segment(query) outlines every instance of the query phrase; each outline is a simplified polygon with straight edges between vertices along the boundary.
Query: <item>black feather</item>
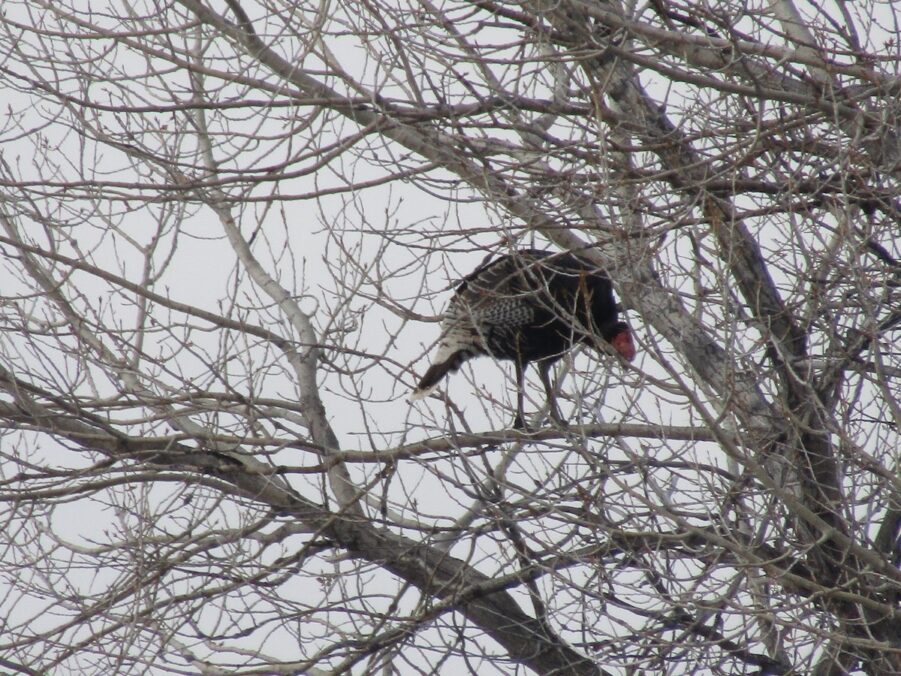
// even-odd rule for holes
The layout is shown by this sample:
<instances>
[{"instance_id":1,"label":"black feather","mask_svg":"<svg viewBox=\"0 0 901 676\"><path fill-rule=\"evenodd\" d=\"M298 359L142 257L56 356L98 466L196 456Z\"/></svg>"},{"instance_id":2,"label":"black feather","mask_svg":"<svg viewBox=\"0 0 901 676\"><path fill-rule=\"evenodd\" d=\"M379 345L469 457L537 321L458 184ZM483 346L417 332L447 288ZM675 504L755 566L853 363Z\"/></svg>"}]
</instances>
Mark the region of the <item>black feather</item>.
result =
<instances>
[{"instance_id":1,"label":"black feather","mask_svg":"<svg viewBox=\"0 0 901 676\"><path fill-rule=\"evenodd\" d=\"M434 361L416 388L414 399L424 396L448 373L457 370L467 359L481 354L514 361L517 367L518 399L517 426L522 426L522 386L523 372L527 364L536 361L551 404L551 414L559 420L548 378L549 367L577 343L596 344L599 337L608 340L629 328L618 320L618 309L609 278L589 262L569 253L557 254L545 251L527 249L495 259L477 268L458 285L445 313L442 325L442 334Z\"/></svg>"}]
</instances>

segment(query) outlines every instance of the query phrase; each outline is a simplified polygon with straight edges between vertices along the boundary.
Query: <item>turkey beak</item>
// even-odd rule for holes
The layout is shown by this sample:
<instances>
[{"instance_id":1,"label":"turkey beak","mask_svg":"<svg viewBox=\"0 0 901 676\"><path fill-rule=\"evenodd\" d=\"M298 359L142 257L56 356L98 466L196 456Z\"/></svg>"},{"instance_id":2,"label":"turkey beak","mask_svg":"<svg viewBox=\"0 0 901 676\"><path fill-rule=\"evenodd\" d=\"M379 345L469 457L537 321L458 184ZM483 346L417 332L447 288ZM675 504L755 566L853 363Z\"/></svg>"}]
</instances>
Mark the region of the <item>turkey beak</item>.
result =
<instances>
[{"instance_id":1,"label":"turkey beak","mask_svg":"<svg viewBox=\"0 0 901 676\"><path fill-rule=\"evenodd\" d=\"M622 330L614 336L610 342L616 351L627 361L631 362L634 358L636 354L636 349L629 330Z\"/></svg>"}]
</instances>

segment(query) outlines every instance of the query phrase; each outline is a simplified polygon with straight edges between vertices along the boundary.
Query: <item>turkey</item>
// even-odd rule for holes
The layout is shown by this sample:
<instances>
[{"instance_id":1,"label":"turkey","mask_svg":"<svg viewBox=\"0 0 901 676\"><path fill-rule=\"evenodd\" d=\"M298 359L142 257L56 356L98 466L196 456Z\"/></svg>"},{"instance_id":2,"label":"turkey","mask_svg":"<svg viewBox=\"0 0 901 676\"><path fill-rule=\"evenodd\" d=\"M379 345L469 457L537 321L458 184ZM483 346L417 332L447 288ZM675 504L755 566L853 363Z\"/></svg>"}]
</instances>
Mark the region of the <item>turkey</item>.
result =
<instances>
[{"instance_id":1,"label":"turkey","mask_svg":"<svg viewBox=\"0 0 901 676\"><path fill-rule=\"evenodd\" d=\"M517 387L517 411L513 427L523 429L524 370L530 362L536 362L540 378L547 395L550 415L558 423L563 424L554 396L549 376L550 367L578 342L600 347L598 337L603 338L624 360L631 361L636 352L629 327L618 319L618 312L609 278L588 262L572 254L526 249L487 262L468 275L457 287L444 314L438 346L431 365L412 394L411 401L427 397L447 373L457 371L466 360L479 355L511 360L515 363Z\"/></svg>"}]
</instances>

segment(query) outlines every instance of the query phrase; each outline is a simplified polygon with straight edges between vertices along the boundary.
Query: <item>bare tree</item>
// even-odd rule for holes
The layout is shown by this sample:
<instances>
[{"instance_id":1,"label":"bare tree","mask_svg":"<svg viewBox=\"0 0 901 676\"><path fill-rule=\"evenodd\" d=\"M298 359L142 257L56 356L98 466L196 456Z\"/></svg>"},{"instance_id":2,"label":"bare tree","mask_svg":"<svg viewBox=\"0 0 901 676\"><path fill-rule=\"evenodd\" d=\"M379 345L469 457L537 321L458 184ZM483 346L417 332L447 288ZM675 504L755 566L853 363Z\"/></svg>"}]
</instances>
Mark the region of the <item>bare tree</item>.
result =
<instances>
[{"instance_id":1,"label":"bare tree","mask_svg":"<svg viewBox=\"0 0 901 676\"><path fill-rule=\"evenodd\" d=\"M3 262L0 386L3 518L0 666L11 673L535 673L888 674L901 672L901 482L899 478L901 267L899 12L893 3L689 2L333 2L198 0L93 3L32 1L3 3L0 73L8 96L0 136L0 250ZM590 350L576 350L556 367L556 389L568 426L548 418L541 384L530 382L531 432L510 430L516 400L509 367L486 359L470 362L425 402L406 402L438 337L440 316L454 283L486 258L526 247L574 251L609 274L641 350L629 367Z\"/></svg>"}]
</instances>

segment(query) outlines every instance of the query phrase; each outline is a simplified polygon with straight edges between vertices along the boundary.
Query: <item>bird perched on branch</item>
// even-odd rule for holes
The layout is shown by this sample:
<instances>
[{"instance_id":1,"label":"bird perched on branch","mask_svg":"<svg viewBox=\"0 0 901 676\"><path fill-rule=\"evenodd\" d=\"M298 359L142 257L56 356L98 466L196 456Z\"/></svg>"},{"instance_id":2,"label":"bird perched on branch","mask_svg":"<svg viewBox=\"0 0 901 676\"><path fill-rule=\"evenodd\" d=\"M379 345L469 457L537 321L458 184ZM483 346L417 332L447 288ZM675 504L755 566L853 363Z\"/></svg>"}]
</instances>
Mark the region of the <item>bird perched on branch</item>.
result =
<instances>
[{"instance_id":1,"label":"bird perched on branch","mask_svg":"<svg viewBox=\"0 0 901 676\"><path fill-rule=\"evenodd\" d=\"M513 427L524 428L524 374L527 364L535 362L548 399L550 416L562 425L549 375L550 367L577 343L585 343L599 349L606 343L625 360L632 361L636 352L629 326L618 320L618 310L609 278L590 263L572 254L524 249L483 264L460 282L444 314L438 348L431 365L413 392L411 401L427 397L447 373L456 371L468 359L480 355L511 360L515 363L517 386L517 411Z\"/></svg>"}]
</instances>

